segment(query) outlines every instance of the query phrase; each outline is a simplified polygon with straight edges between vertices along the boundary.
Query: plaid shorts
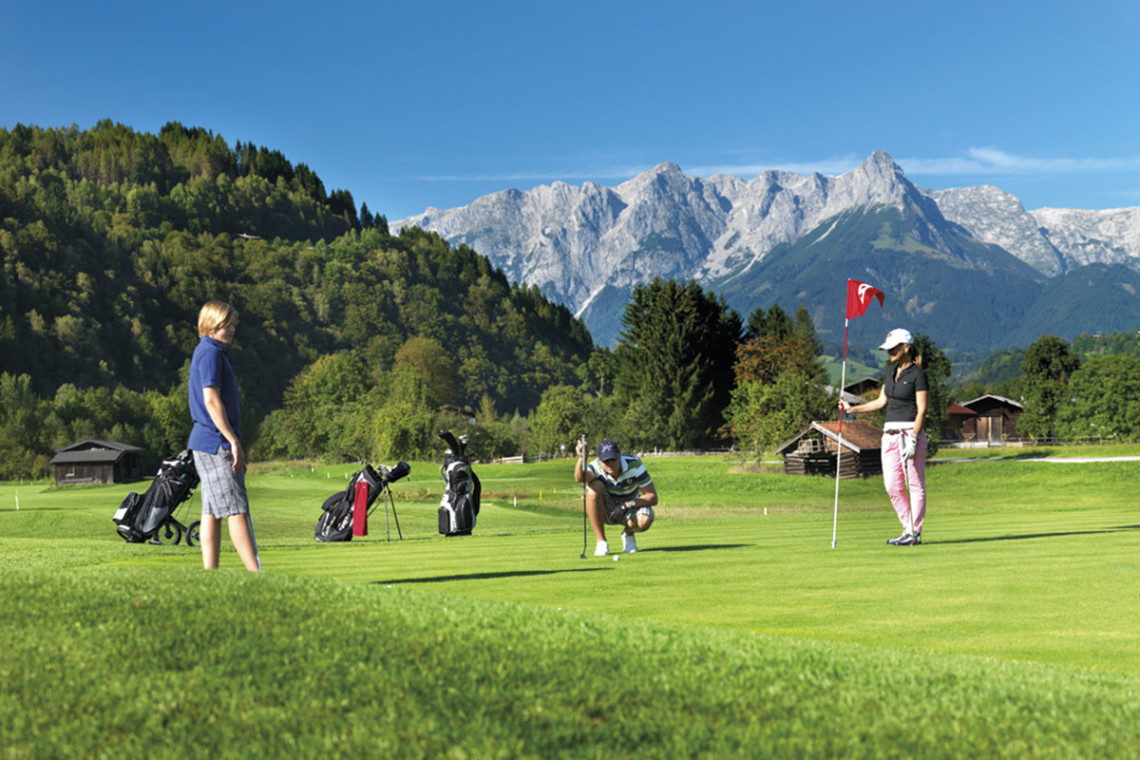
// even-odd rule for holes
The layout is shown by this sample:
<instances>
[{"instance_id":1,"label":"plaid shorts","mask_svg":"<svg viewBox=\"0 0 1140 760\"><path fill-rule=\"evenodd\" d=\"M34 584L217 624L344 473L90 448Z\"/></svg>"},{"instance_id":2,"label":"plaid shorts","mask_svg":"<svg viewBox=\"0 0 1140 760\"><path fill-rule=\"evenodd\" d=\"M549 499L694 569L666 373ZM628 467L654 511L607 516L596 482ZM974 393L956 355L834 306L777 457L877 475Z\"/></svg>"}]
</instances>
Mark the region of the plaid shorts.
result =
<instances>
[{"instance_id":1,"label":"plaid shorts","mask_svg":"<svg viewBox=\"0 0 1140 760\"><path fill-rule=\"evenodd\" d=\"M236 515L249 514L249 505L244 481L245 471L236 474L232 469L233 455L229 449L220 448L214 453L193 450L194 461L200 480L202 500L202 515L224 518Z\"/></svg>"},{"instance_id":2,"label":"plaid shorts","mask_svg":"<svg viewBox=\"0 0 1140 760\"><path fill-rule=\"evenodd\" d=\"M620 500L603 487L602 492L606 520L606 524L627 526L630 521L634 520L638 514L648 514L651 525L655 518L654 510L650 507L634 507L630 508L624 507L628 500Z\"/></svg>"}]
</instances>

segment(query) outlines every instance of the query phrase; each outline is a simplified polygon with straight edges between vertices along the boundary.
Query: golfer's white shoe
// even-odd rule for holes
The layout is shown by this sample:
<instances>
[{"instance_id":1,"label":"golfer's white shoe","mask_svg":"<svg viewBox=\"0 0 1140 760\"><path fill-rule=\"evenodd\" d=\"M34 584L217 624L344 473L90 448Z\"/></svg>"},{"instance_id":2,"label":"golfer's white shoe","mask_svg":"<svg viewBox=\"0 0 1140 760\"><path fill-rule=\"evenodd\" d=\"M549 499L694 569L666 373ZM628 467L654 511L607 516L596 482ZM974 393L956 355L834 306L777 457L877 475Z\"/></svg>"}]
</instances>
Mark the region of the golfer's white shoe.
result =
<instances>
[{"instance_id":1,"label":"golfer's white shoe","mask_svg":"<svg viewBox=\"0 0 1140 760\"><path fill-rule=\"evenodd\" d=\"M605 540L597 543L595 551L593 556L606 556L608 553L608 544Z\"/></svg>"},{"instance_id":2,"label":"golfer's white shoe","mask_svg":"<svg viewBox=\"0 0 1140 760\"><path fill-rule=\"evenodd\" d=\"M623 531L622 535L623 547L623 552L630 553L637 552L638 550L634 534L628 534Z\"/></svg>"}]
</instances>

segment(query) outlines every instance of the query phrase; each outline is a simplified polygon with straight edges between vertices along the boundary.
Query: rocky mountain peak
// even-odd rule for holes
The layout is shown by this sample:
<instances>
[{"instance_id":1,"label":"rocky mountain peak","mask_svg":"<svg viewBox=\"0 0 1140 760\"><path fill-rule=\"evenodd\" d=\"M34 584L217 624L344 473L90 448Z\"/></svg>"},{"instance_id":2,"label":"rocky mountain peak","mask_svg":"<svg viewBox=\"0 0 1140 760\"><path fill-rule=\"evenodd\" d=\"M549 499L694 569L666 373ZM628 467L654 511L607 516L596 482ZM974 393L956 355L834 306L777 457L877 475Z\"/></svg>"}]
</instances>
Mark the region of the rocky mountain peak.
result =
<instances>
[{"instance_id":1,"label":"rocky mountain peak","mask_svg":"<svg viewBox=\"0 0 1140 760\"><path fill-rule=\"evenodd\" d=\"M1015 197L993 186L925 191L915 186L887 151L875 151L853 170L837 176L770 170L748 179L722 174L705 179L685 174L677 163L665 162L612 188L588 181L580 187L558 182L525 191L507 190L479 198L467 206L444 210L432 209L392 224L393 231L410 224L433 230L454 243L465 243L483 254L512 279L533 285L594 323L584 309L617 308L632 285L658 277L697 280L758 294L780 285L774 282L741 287L740 283L760 275L771 252L793 247L812 232L811 245L837 245L835 228L864 216L892 228L848 230L846 241L863 240L910 255L938 254L956 266L1009 270L1021 261L1048 277L1091 262L1122 263L1140 270L1140 208L1097 213L1058 209L1027 212ZM849 257L849 247L836 254Z\"/></svg>"}]
</instances>

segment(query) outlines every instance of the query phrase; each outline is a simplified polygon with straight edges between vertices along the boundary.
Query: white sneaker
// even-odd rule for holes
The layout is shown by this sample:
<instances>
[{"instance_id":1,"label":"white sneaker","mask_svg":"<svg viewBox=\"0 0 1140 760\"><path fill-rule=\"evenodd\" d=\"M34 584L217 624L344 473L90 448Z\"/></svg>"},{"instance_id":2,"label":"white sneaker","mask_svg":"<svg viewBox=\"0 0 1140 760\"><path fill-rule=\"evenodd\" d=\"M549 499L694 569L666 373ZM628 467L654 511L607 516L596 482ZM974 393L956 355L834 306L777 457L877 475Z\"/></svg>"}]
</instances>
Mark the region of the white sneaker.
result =
<instances>
[{"instance_id":1,"label":"white sneaker","mask_svg":"<svg viewBox=\"0 0 1140 760\"><path fill-rule=\"evenodd\" d=\"M608 543L605 541L601 541L597 543L595 551L593 556L606 556L608 553Z\"/></svg>"},{"instance_id":2,"label":"white sneaker","mask_svg":"<svg viewBox=\"0 0 1140 760\"><path fill-rule=\"evenodd\" d=\"M623 552L630 553L637 552L638 550L634 534L628 534L623 531L622 535L623 545Z\"/></svg>"}]
</instances>

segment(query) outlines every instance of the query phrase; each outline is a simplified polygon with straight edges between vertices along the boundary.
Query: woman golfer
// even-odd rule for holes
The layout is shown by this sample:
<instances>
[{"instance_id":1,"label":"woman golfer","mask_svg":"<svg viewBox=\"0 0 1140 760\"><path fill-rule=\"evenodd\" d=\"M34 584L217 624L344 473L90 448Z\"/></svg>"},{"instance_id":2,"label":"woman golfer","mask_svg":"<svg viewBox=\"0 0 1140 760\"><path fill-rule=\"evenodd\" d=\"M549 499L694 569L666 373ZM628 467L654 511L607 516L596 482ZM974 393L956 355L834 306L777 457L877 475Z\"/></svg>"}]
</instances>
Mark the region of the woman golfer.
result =
<instances>
[{"instance_id":1,"label":"woman golfer","mask_svg":"<svg viewBox=\"0 0 1140 760\"><path fill-rule=\"evenodd\" d=\"M888 544L899 546L920 545L926 509L925 474L925 457L927 449L927 437L924 426L928 400L928 385L921 358L916 354L911 333L903 328L890 331L880 349L888 352L889 361L884 384L877 399L852 407L840 400L841 409L857 414L886 409L881 449L881 457L885 488L902 525L902 535L888 540Z\"/></svg>"},{"instance_id":2,"label":"woman golfer","mask_svg":"<svg viewBox=\"0 0 1140 760\"><path fill-rule=\"evenodd\" d=\"M231 541L247 570L260 571L260 565L248 520L249 505L244 482L246 460L240 437L240 408L238 386L228 352L237 324L237 312L228 304L218 301L209 301L201 308L198 319L199 342L192 356L189 377L189 406L193 424L187 447L192 453L201 484L202 504L200 539L204 568L218 568L220 549L220 520L226 519Z\"/></svg>"}]
</instances>

